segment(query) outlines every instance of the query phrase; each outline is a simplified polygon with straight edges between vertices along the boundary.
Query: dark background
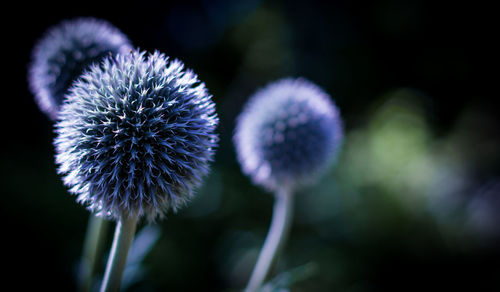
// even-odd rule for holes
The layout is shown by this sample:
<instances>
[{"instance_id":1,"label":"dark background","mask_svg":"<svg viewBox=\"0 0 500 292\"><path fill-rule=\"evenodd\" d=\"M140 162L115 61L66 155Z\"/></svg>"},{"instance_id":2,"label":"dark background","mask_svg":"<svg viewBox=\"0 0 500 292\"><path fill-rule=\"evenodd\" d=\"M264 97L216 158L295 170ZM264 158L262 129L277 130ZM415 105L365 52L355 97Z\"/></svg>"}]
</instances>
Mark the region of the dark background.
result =
<instances>
[{"instance_id":1,"label":"dark background","mask_svg":"<svg viewBox=\"0 0 500 292\"><path fill-rule=\"evenodd\" d=\"M160 222L161 237L143 262L144 276L128 287L129 291L229 291L243 288L267 230L272 208L272 197L253 185L240 172L231 142L234 120L250 94L267 83L285 76L302 76L316 83L329 92L339 107L345 122L346 140L337 166L315 186L302 190L297 196L296 220L278 271L283 271L312 262L318 267L310 276L292 286L291 291L417 291L454 290L493 291L500 288L500 200L497 72L498 51L492 46L498 35L496 9L478 1L460 2L378 0L367 3L356 1L142 1L134 3L69 2L61 3L16 4L3 10L3 69L8 74L3 79L2 147L0 161L3 269L2 285L25 289L74 291L76 271L89 213L67 193L55 169L52 124L37 107L27 85L27 70L33 45L51 25L79 16L93 16L107 20L123 31L139 49L161 52L182 60L199 75L213 95L221 122L219 129L221 140L212 173L192 205Z\"/></svg>"}]
</instances>

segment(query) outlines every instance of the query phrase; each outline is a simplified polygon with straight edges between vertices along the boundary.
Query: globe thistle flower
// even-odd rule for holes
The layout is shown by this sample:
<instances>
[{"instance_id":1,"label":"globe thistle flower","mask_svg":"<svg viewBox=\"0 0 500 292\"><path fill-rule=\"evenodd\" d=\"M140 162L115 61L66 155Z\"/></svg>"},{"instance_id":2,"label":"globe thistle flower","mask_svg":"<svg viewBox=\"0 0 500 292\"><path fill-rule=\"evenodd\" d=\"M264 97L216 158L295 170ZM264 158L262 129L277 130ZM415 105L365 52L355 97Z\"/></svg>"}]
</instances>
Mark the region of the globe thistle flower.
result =
<instances>
[{"instance_id":1,"label":"globe thistle flower","mask_svg":"<svg viewBox=\"0 0 500 292\"><path fill-rule=\"evenodd\" d=\"M291 227L294 205L294 189L301 184L309 183L321 172L327 168L338 152L343 135L342 123L337 108L326 93L308 80L287 78L277 81L258 91L252 96L237 119L237 123L233 139L236 149L238 160L244 173L250 176L253 182L275 192L273 214L269 230L259 256L245 290L249 292L259 291L284 245Z\"/></svg>"},{"instance_id":2,"label":"globe thistle flower","mask_svg":"<svg viewBox=\"0 0 500 292\"><path fill-rule=\"evenodd\" d=\"M140 217L145 216L151 220L162 215L169 209L176 210L192 197L194 188L200 184L203 176L207 174L218 140L215 130L218 123L214 104L205 86L192 71L184 69L183 63L177 60L171 61L161 53L148 54L135 51L128 54L106 58L99 66L95 65L76 81L61 109L60 119L56 125L56 162L59 166L58 172L64 175L64 182L74 194L78 195L78 201L88 206L90 211L117 219L123 215Z\"/></svg>"},{"instance_id":3,"label":"globe thistle flower","mask_svg":"<svg viewBox=\"0 0 500 292\"><path fill-rule=\"evenodd\" d=\"M32 59L29 70L28 79L30 88L40 108L53 120L57 120L57 115L64 97L72 83L92 64L98 62L104 57L110 54L124 53L131 50L132 46L127 37L116 28L106 21L93 18L78 18L71 20L65 21L49 29L47 33L38 41L32 53Z\"/></svg>"},{"instance_id":4,"label":"globe thistle flower","mask_svg":"<svg viewBox=\"0 0 500 292\"><path fill-rule=\"evenodd\" d=\"M329 95L312 83L304 79L293 79L289 78L277 81L260 90L251 97L237 121L234 139L238 159L244 173L250 176L254 183L274 191L283 186L294 187L300 184L308 183L330 164L338 151L343 135L342 124L337 107L332 103Z\"/></svg>"}]
</instances>

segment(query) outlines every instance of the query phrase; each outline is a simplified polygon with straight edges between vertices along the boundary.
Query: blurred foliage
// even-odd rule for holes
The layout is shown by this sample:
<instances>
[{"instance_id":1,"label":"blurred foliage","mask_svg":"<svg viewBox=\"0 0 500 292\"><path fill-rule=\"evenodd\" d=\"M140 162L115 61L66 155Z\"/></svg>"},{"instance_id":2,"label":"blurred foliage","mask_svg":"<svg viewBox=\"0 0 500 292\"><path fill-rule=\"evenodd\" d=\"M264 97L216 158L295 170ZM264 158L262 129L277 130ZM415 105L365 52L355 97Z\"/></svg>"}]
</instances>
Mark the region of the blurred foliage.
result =
<instances>
[{"instance_id":1,"label":"blurred foliage","mask_svg":"<svg viewBox=\"0 0 500 292\"><path fill-rule=\"evenodd\" d=\"M498 111L492 89L493 75L484 70L494 57L491 43L496 32L491 22L494 9L478 3L380 0L367 3L354 1L202 1L143 2L139 5L80 5L76 10L44 2L33 5L29 11L23 8L15 25L9 23L5 38L20 41L7 44L18 63L7 68L14 70L8 87L16 91L4 93L3 136L0 170L3 200L1 211L6 232L2 237L3 250L14 257L6 262L5 286L13 284L20 290L73 290L88 214L67 192L56 172L52 148L53 130L50 123L35 105L26 85L26 70L33 43L49 26L67 18L86 15L107 19L121 29L140 49L159 50L175 58L180 58L204 80L213 95L221 121L220 129L221 141L212 172L191 205L157 224L162 233L148 252L139 257L141 278L131 280L126 291L239 291L245 286L266 234L272 210L272 196L254 186L242 175L236 162L231 140L235 118L250 94L272 80L286 76L303 76L320 85L335 98L345 120L346 137L338 163L315 185L297 192L296 214L290 239L273 276L278 287L292 291L423 291L462 289L474 291L492 291L500 289L500 203L500 144ZM291 270L314 262L315 272L287 287Z\"/></svg>"},{"instance_id":2,"label":"blurred foliage","mask_svg":"<svg viewBox=\"0 0 500 292\"><path fill-rule=\"evenodd\" d=\"M290 291L290 287L296 282L304 280L310 277L317 272L317 267L312 263L308 263L308 264L297 267L291 270L286 271L281 273L269 282L264 284L260 290L260 292L283 292Z\"/></svg>"}]
</instances>

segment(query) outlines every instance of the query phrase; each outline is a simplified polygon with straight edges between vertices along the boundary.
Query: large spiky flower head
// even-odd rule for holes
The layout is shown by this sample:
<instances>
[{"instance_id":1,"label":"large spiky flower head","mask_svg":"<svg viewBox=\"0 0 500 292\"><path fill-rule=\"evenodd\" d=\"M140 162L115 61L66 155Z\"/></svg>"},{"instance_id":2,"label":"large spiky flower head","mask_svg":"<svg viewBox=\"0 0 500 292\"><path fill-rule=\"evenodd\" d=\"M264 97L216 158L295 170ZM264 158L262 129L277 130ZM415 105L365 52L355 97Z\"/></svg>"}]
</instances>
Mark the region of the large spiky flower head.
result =
<instances>
[{"instance_id":1,"label":"large spiky flower head","mask_svg":"<svg viewBox=\"0 0 500 292\"><path fill-rule=\"evenodd\" d=\"M254 183L274 191L282 187L293 188L299 185L310 183L317 175L329 166L339 149L343 135L343 127L339 112L328 94L312 83L304 79L293 79L289 78L277 81L258 91L250 98L237 120L237 124L233 141L235 145L238 159L244 173L250 176Z\"/></svg>"},{"instance_id":2,"label":"large spiky flower head","mask_svg":"<svg viewBox=\"0 0 500 292\"><path fill-rule=\"evenodd\" d=\"M71 188L70 192L78 195L78 201L87 205L90 211L117 219L121 216L145 216L150 219L161 216L169 209L177 209L192 197L194 188L200 184L202 177L208 173L218 139L215 130L218 123L214 104L205 86L192 71L184 69L183 63L177 60L171 61L161 53L148 54L135 51L128 54L107 58L99 66L95 65L75 83L61 109L60 119L56 125L56 161L59 166L58 172L64 175L64 183Z\"/></svg>"},{"instance_id":3,"label":"large spiky flower head","mask_svg":"<svg viewBox=\"0 0 500 292\"><path fill-rule=\"evenodd\" d=\"M100 62L106 56L110 54L124 53L131 50L132 44L123 33L106 21L93 18L79 18L71 20L64 21L48 30L46 34L38 41L32 53L32 59L28 73L28 77L30 88L40 108L53 120L57 120L57 115L65 95L72 84L91 64Z\"/></svg>"}]
</instances>

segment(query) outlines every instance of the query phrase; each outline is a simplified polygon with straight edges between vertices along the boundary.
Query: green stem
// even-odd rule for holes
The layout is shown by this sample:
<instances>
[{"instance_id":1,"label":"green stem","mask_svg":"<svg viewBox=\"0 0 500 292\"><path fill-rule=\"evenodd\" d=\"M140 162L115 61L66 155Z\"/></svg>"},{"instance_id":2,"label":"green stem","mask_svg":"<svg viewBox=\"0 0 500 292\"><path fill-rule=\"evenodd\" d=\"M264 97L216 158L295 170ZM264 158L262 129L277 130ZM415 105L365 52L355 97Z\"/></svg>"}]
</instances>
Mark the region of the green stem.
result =
<instances>
[{"instance_id":1,"label":"green stem","mask_svg":"<svg viewBox=\"0 0 500 292\"><path fill-rule=\"evenodd\" d=\"M101 292L119 291L121 283L122 277L130 247L133 240L137 224L137 217L130 217L122 216L118 222L116 227L112 246L105 273L104 279L101 288Z\"/></svg>"},{"instance_id":2,"label":"green stem","mask_svg":"<svg viewBox=\"0 0 500 292\"><path fill-rule=\"evenodd\" d=\"M91 291L92 285L92 281L94 278L98 263L101 256L103 244L107 233L108 225L107 221L99 217L90 214L88 223L83 252L80 268L80 276L79 291L84 292Z\"/></svg>"},{"instance_id":3,"label":"green stem","mask_svg":"<svg viewBox=\"0 0 500 292\"><path fill-rule=\"evenodd\" d=\"M249 292L253 292L258 290L266 279L272 267L276 261L280 252L283 247L288 235L291 225L293 214L293 195L287 188L281 188L276 192L272 219L270 228L256 264L245 291Z\"/></svg>"}]
</instances>

